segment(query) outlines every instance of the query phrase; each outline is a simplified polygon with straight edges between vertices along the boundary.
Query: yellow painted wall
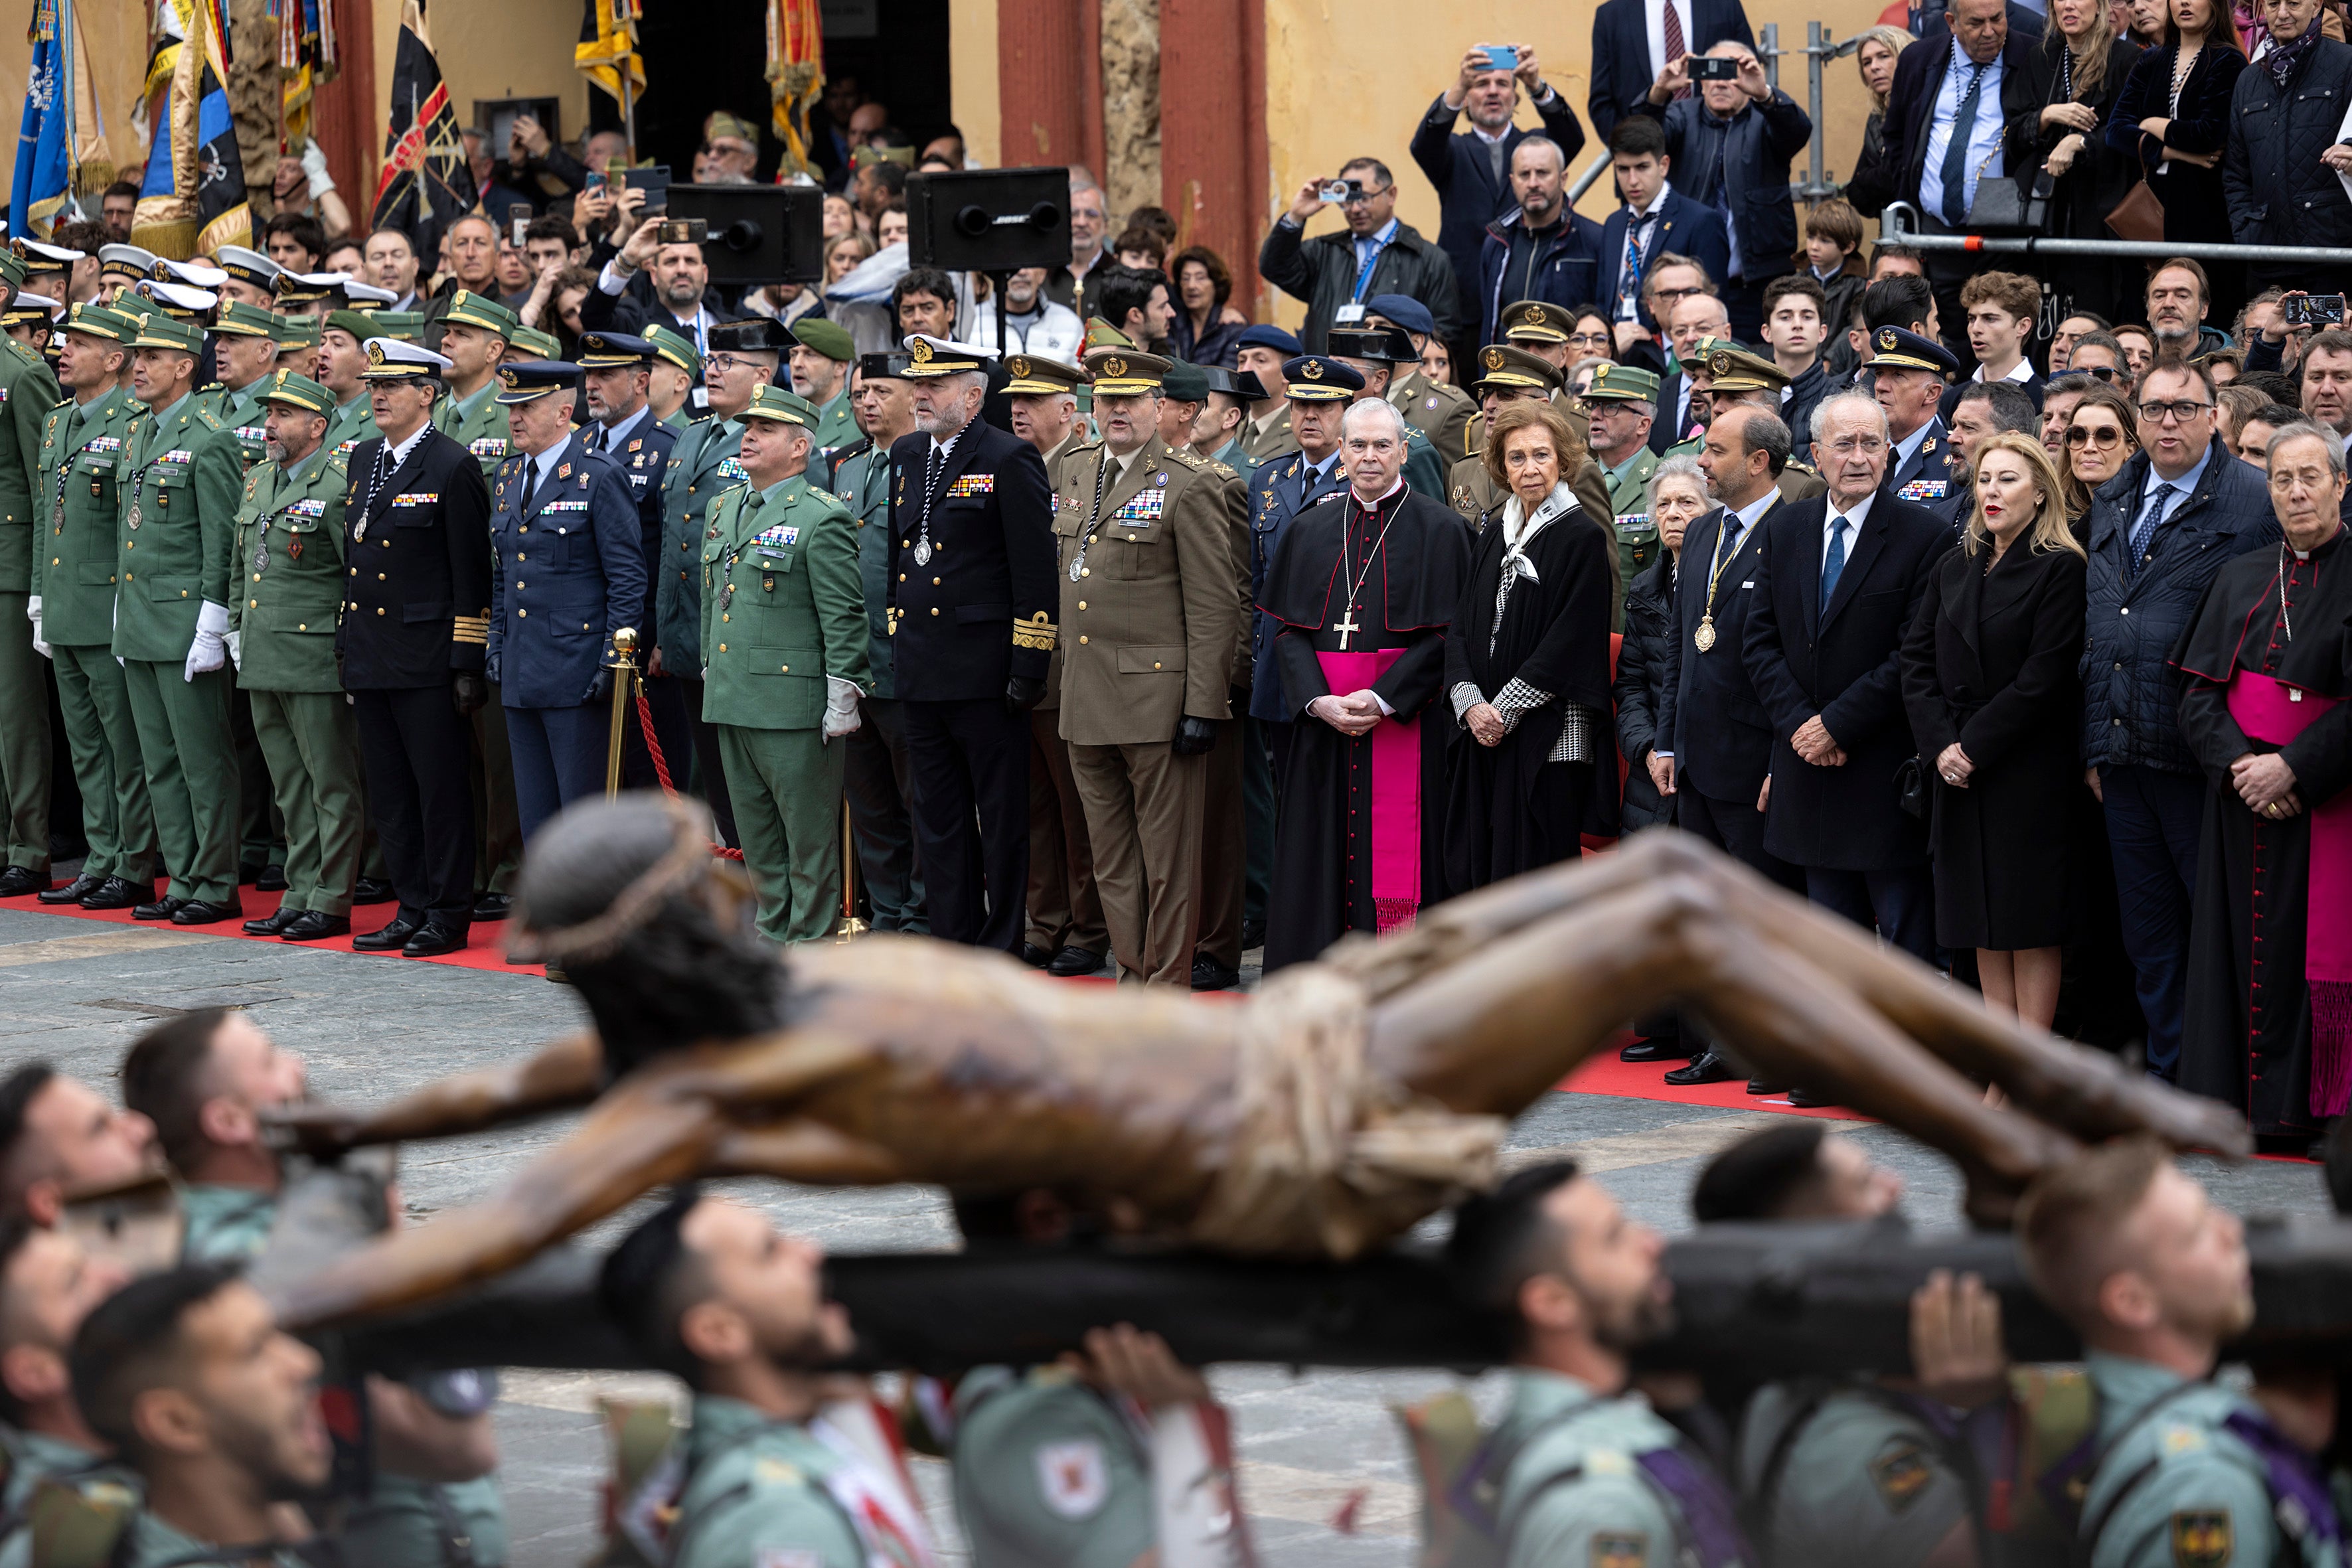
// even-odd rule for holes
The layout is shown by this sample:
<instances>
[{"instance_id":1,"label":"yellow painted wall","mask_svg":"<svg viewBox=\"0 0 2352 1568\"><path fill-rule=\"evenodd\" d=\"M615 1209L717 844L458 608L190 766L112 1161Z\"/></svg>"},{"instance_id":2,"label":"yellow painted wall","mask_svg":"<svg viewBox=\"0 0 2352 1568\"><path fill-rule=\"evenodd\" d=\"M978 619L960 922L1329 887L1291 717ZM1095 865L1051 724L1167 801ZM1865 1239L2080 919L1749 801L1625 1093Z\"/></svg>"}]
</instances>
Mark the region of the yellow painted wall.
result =
<instances>
[{"instance_id":1,"label":"yellow painted wall","mask_svg":"<svg viewBox=\"0 0 2352 1568\"><path fill-rule=\"evenodd\" d=\"M956 65L951 73L951 120L965 132L968 154L988 166L1002 163L1002 117L997 64L998 0L955 0L950 10L950 58Z\"/></svg>"}]
</instances>

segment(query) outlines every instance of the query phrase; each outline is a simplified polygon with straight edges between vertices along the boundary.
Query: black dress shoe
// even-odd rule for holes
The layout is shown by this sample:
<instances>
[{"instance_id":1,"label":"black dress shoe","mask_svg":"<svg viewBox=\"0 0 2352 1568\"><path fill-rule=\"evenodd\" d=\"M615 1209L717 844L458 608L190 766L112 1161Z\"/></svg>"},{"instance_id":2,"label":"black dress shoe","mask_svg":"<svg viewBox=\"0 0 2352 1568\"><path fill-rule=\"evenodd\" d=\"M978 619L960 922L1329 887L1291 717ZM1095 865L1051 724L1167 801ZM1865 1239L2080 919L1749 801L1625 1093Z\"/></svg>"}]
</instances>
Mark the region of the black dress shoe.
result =
<instances>
[{"instance_id":1,"label":"black dress shoe","mask_svg":"<svg viewBox=\"0 0 2352 1568\"><path fill-rule=\"evenodd\" d=\"M1667 1071L1664 1076L1664 1082L1672 1087L1696 1087L1731 1080L1736 1075L1729 1066L1718 1056L1710 1050L1689 1061L1685 1067Z\"/></svg>"},{"instance_id":2,"label":"black dress shoe","mask_svg":"<svg viewBox=\"0 0 2352 1568\"><path fill-rule=\"evenodd\" d=\"M1050 963L1045 966L1051 975L1066 978L1095 974L1101 969L1104 960L1103 955L1076 945L1067 945L1053 955Z\"/></svg>"},{"instance_id":3,"label":"black dress shoe","mask_svg":"<svg viewBox=\"0 0 2352 1568\"><path fill-rule=\"evenodd\" d=\"M256 883L268 868L264 862L241 862L237 873L237 879L240 885L250 885Z\"/></svg>"},{"instance_id":4,"label":"black dress shoe","mask_svg":"<svg viewBox=\"0 0 2352 1568\"><path fill-rule=\"evenodd\" d=\"M1621 1049L1620 1060L1632 1065L1669 1060L1686 1060L1692 1056L1692 1048L1676 1038L1638 1040Z\"/></svg>"},{"instance_id":5,"label":"black dress shoe","mask_svg":"<svg viewBox=\"0 0 2352 1568\"><path fill-rule=\"evenodd\" d=\"M152 881L136 881L118 877L108 877L93 890L79 900L80 907L89 910L132 909L147 901L153 892Z\"/></svg>"},{"instance_id":6,"label":"black dress shoe","mask_svg":"<svg viewBox=\"0 0 2352 1568\"><path fill-rule=\"evenodd\" d=\"M1034 968L1045 969L1052 962L1055 955L1045 947L1024 941L1020 947L1019 956L1024 963Z\"/></svg>"},{"instance_id":7,"label":"black dress shoe","mask_svg":"<svg viewBox=\"0 0 2352 1568\"><path fill-rule=\"evenodd\" d=\"M506 920L510 915L512 900L510 895L494 892L485 892L477 896L471 908L471 917L478 921L495 921Z\"/></svg>"},{"instance_id":8,"label":"black dress shoe","mask_svg":"<svg viewBox=\"0 0 2352 1568\"><path fill-rule=\"evenodd\" d=\"M1191 987L1195 992L1225 990L1236 986L1239 982L1238 971L1224 965L1205 954L1196 957L1192 972Z\"/></svg>"},{"instance_id":9,"label":"black dress shoe","mask_svg":"<svg viewBox=\"0 0 2352 1568\"><path fill-rule=\"evenodd\" d=\"M176 925L197 925L215 923L234 919L241 914L241 906L234 899L225 901L194 900L182 901L170 919Z\"/></svg>"},{"instance_id":10,"label":"black dress shoe","mask_svg":"<svg viewBox=\"0 0 2352 1568\"><path fill-rule=\"evenodd\" d=\"M41 904L57 905L79 902L102 886L105 879L84 872L69 883L40 892L37 897Z\"/></svg>"},{"instance_id":11,"label":"black dress shoe","mask_svg":"<svg viewBox=\"0 0 2352 1568\"><path fill-rule=\"evenodd\" d=\"M11 866L0 872L0 898L32 896L49 890L52 879L45 873L37 873L25 867Z\"/></svg>"},{"instance_id":12,"label":"black dress shoe","mask_svg":"<svg viewBox=\"0 0 2352 1568\"><path fill-rule=\"evenodd\" d=\"M1834 1106L1837 1102L1824 1096L1802 1088L1791 1088L1787 1094L1788 1102L1794 1108L1816 1109Z\"/></svg>"},{"instance_id":13,"label":"black dress shoe","mask_svg":"<svg viewBox=\"0 0 2352 1568\"><path fill-rule=\"evenodd\" d=\"M241 928L246 933L257 935L277 935L308 915L309 911L299 907L281 904L279 909L268 916L245 921Z\"/></svg>"},{"instance_id":14,"label":"black dress shoe","mask_svg":"<svg viewBox=\"0 0 2352 1568\"><path fill-rule=\"evenodd\" d=\"M1748 1080L1746 1089L1747 1093L1753 1096L1764 1096L1776 1095L1787 1092L1787 1087L1759 1076Z\"/></svg>"},{"instance_id":15,"label":"black dress shoe","mask_svg":"<svg viewBox=\"0 0 2352 1568\"><path fill-rule=\"evenodd\" d=\"M1244 951L1263 947L1265 938L1265 924L1263 919L1254 921L1244 921L1242 935L1242 946Z\"/></svg>"},{"instance_id":16,"label":"black dress shoe","mask_svg":"<svg viewBox=\"0 0 2352 1568\"><path fill-rule=\"evenodd\" d=\"M355 905L367 906L392 902L397 896L393 885L386 879L362 877L356 879L352 900Z\"/></svg>"},{"instance_id":17,"label":"black dress shoe","mask_svg":"<svg viewBox=\"0 0 2352 1568\"><path fill-rule=\"evenodd\" d=\"M350 932L349 918L314 910L303 912L300 917L278 933L281 940L289 942L308 942L344 936Z\"/></svg>"},{"instance_id":18,"label":"black dress shoe","mask_svg":"<svg viewBox=\"0 0 2352 1568\"><path fill-rule=\"evenodd\" d=\"M378 952L400 949L418 931L421 923L397 917L378 931L355 936L352 940L353 950L359 952Z\"/></svg>"},{"instance_id":19,"label":"black dress shoe","mask_svg":"<svg viewBox=\"0 0 2352 1568\"><path fill-rule=\"evenodd\" d=\"M137 905L132 910L132 919L142 921L170 921L188 900L167 894L152 901Z\"/></svg>"},{"instance_id":20,"label":"black dress shoe","mask_svg":"<svg viewBox=\"0 0 2352 1568\"><path fill-rule=\"evenodd\" d=\"M273 864L263 868L253 884L257 891L285 891L289 885L283 866Z\"/></svg>"},{"instance_id":21,"label":"black dress shoe","mask_svg":"<svg viewBox=\"0 0 2352 1568\"><path fill-rule=\"evenodd\" d=\"M428 920L401 949L404 957L415 958L437 956L464 950L467 943L468 927L436 917Z\"/></svg>"}]
</instances>

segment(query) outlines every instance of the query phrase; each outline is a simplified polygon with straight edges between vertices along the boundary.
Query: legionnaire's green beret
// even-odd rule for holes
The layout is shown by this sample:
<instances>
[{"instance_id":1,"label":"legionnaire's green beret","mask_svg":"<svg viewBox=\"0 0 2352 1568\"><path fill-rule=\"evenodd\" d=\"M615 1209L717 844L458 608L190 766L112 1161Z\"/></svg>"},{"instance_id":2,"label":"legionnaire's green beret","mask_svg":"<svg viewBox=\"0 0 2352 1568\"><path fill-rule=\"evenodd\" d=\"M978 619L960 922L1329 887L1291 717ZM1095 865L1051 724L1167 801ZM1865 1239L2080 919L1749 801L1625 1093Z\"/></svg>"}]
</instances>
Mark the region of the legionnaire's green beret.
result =
<instances>
[{"instance_id":1,"label":"legionnaire's green beret","mask_svg":"<svg viewBox=\"0 0 2352 1568\"><path fill-rule=\"evenodd\" d=\"M847 363L857 356L852 335L837 323L824 318L804 318L790 327L789 331L798 342L835 362Z\"/></svg>"}]
</instances>

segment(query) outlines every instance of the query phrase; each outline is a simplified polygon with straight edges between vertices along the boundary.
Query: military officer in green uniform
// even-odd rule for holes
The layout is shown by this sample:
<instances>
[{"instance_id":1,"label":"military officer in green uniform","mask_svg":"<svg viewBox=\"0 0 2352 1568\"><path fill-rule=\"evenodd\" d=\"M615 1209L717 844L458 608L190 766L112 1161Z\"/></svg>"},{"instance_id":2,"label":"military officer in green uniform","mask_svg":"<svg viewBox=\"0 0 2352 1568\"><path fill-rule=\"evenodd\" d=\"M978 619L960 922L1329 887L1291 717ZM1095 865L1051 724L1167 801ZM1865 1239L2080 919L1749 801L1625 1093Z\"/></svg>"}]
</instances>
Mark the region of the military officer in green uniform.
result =
<instances>
[{"instance_id":1,"label":"military officer in green uniform","mask_svg":"<svg viewBox=\"0 0 2352 1568\"><path fill-rule=\"evenodd\" d=\"M1790 378L1773 360L1751 353L1721 340L1703 340L1699 351L1705 364L1704 377L1694 370L1694 400L1701 395L1696 385L1704 378L1712 419L1733 406L1754 406L1780 415L1783 413L1781 395ZM1810 500L1828 493L1826 483L1813 466L1791 456L1776 481L1783 502ZM1684 452L1696 456L1703 445L1702 437L1670 448L1668 455Z\"/></svg>"},{"instance_id":2,"label":"military officer in green uniform","mask_svg":"<svg viewBox=\"0 0 2352 1568\"><path fill-rule=\"evenodd\" d=\"M43 357L12 338L0 338L0 804L5 811L0 839L5 845L5 866L0 866L0 897L23 896L48 889L51 744L46 682L28 614L36 537L41 531L32 489L37 479L39 445L46 416L60 399L57 382ZM0 306L13 300L26 274L22 258L0 251Z\"/></svg>"},{"instance_id":3,"label":"military officer in green uniform","mask_svg":"<svg viewBox=\"0 0 2352 1568\"><path fill-rule=\"evenodd\" d=\"M332 394L317 382L279 370L264 393L269 457L248 475L237 518L236 564L246 582L231 605L230 647L241 689L247 692L275 801L285 823L287 889L277 912L245 923L247 932L304 942L346 934L362 837L363 799L355 720L342 692L333 654L338 606L342 595L343 500L350 487L347 468L323 442L336 406Z\"/></svg>"},{"instance_id":4,"label":"military officer in green uniform","mask_svg":"<svg viewBox=\"0 0 2352 1568\"><path fill-rule=\"evenodd\" d=\"M641 335L655 348L647 396L658 423L680 437L695 423L688 408L691 393L702 377L702 359L692 340L669 327L647 323Z\"/></svg>"},{"instance_id":5,"label":"military officer in green uniform","mask_svg":"<svg viewBox=\"0 0 2352 1568\"><path fill-rule=\"evenodd\" d=\"M703 715L717 727L745 865L758 897L760 931L779 943L821 941L831 934L839 906L842 868L839 827L845 746L833 743L858 726L858 698L873 686L866 649L869 636L855 525L845 507L805 479L817 410L796 395L769 386L757 389L743 414L740 458L748 480L724 493L712 510L702 553Z\"/></svg>"},{"instance_id":6,"label":"military officer in green uniform","mask_svg":"<svg viewBox=\"0 0 2352 1568\"><path fill-rule=\"evenodd\" d=\"M860 439L849 397L849 371L857 355L850 332L837 323L822 318L805 318L789 330L796 344L790 352L793 390L818 410L810 469L822 480L829 478L835 457Z\"/></svg>"},{"instance_id":7,"label":"military officer in green uniform","mask_svg":"<svg viewBox=\"0 0 2352 1568\"><path fill-rule=\"evenodd\" d=\"M1474 440L1482 440L1485 428L1498 409L1512 402L1553 397L1559 387L1559 371L1541 357L1517 347L1497 344L1482 349L1475 363L1479 373L1472 387L1482 398L1482 413L1470 428ZM1449 478L1448 502L1477 531L1509 500L1486 469L1482 448L1454 466ZM1607 531L1611 510L1605 479L1598 464L1589 455L1570 478L1570 488L1587 516ZM1617 576L1618 562L1612 552L1612 631L1622 630L1623 584Z\"/></svg>"},{"instance_id":8,"label":"military officer in green uniform","mask_svg":"<svg viewBox=\"0 0 2352 1568\"><path fill-rule=\"evenodd\" d=\"M1366 384L1358 398L1383 398L1393 372L1407 357L1403 333L1391 329L1335 329L1327 353L1363 375ZM1405 427L1407 450L1402 477L1414 492L1444 503L1447 498L1446 468L1430 437L1408 421Z\"/></svg>"},{"instance_id":9,"label":"military officer in green uniform","mask_svg":"<svg viewBox=\"0 0 2352 1568\"><path fill-rule=\"evenodd\" d=\"M1647 484L1661 458L1646 446L1654 416L1658 382L1655 373L1611 362L1596 367L1585 395L1593 458L1601 466L1609 489L1612 522L1622 583L1629 584L1655 559L1662 548L1658 528L1647 513Z\"/></svg>"},{"instance_id":10,"label":"military officer in green uniform","mask_svg":"<svg viewBox=\"0 0 2352 1568\"><path fill-rule=\"evenodd\" d=\"M134 393L149 410L133 432L119 487L121 510L114 655L123 660L158 839L173 878L163 898L134 909L134 917L194 925L236 916L239 780L229 720L226 647L236 517L242 492L242 461L236 437L218 417L194 410L192 383L203 342L199 331L159 313L144 316L131 340Z\"/></svg>"},{"instance_id":11,"label":"military officer in green uniform","mask_svg":"<svg viewBox=\"0 0 2352 1568\"><path fill-rule=\"evenodd\" d=\"M34 555L30 605L36 650L46 647L54 666L66 742L81 800L88 856L77 879L39 894L43 902L101 909L132 908L153 898L156 836L124 668L112 657L120 529L117 489L131 431L145 406L120 384L135 321L100 306L77 304L67 321L60 365L71 399L48 414L41 434L38 500L47 517Z\"/></svg>"},{"instance_id":12,"label":"military officer in green uniform","mask_svg":"<svg viewBox=\"0 0 2352 1568\"><path fill-rule=\"evenodd\" d=\"M1433 382L1420 368L1420 356L1428 340L1435 335L1434 321L1427 306L1405 294L1382 294L1365 300L1365 324L1403 332L1412 358L1398 361L1384 396L1412 425L1428 437L1449 469L1469 454L1467 428L1478 407L1471 395L1457 386Z\"/></svg>"},{"instance_id":13,"label":"military officer in green uniform","mask_svg":"<svg viewBox=\"0 0 2352 1568\"><path fill-rule=\"evenodd\" d=\"M365 343L370 336L386 335L373 330L383 319L380 312L373 318L353 310L332 312L321 326L318 380L337 400L323 444L331 458L347 461L360 442L377 437L364 374L367 368Z\"/></svg>"},{"instance_id":14,"label":"military officer in green uniform","mask_svg":"<svg viewBox=\"0 0 2352 1568\"><path fill-rule=\"evenodd\" d=\"M288 370L307 379L313 379L321 341L321 317L312 314L278 316L272 338L277 349L275 368Z\"/></svg>"},{"instance_id":15,"label":"military officer in green uniform","mask_svg":"<svg viewBox=\"0 0 2352 1568\"><path fill-rule=\"evenodd\" d=\"M217 416L236 438L244 466L249 469L267 457L261 395L275 371L279 319L268 311L238 300L222 306L213 329L214 351L221 385L200 394L197 405Z\"/></svg>"}]
</instances>

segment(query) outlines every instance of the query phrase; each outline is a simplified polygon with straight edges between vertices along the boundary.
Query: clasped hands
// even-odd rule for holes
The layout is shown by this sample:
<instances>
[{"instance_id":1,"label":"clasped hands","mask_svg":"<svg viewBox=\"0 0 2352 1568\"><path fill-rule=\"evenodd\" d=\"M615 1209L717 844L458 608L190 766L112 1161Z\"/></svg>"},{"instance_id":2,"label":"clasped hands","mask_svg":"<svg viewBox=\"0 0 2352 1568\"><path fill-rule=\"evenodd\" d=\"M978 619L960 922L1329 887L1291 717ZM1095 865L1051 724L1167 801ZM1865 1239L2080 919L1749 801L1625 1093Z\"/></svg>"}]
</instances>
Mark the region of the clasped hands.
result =
<instances>
[{"instance_id":1,"label":"clasped hands","mask_svg":"<svg viewBox=\"0 0 2352 1568\"><path fill-rule=\"evenodd\" d=\"M1848 760L1847 755L1830 734L1820 716L1816 715L1799 727L1791 736L1790 745L1801 760L1813 765L1827 767L1843 766Z\"/></svg>"},{"instance_id":2,"label":"clasped hands","mask_svg":"<svg viewBox=\"0 0 2352 1568\"><path fill-rule=\"evenodd\" d=\"M2304 805L2294 790L2297 780L2292 769L2278 753L2261 754L2247 752L2231 763L2231 782L2246 805L2258 816L2282 821L2301 814Z\"/></svg>"},{"instance_id":3,"label":"clasped hands","mask_svg":"<svg viewBox=\"0 0 2352 1568\"><path fill-rule=\"evenodd\" d=\"M1378 700L1368 688L1344 696L1335 694L1316 698L1307 706L1307 713L1345 734L1354 737L1369 733L1385 716Z\"/></svg>"}]
</instances>

